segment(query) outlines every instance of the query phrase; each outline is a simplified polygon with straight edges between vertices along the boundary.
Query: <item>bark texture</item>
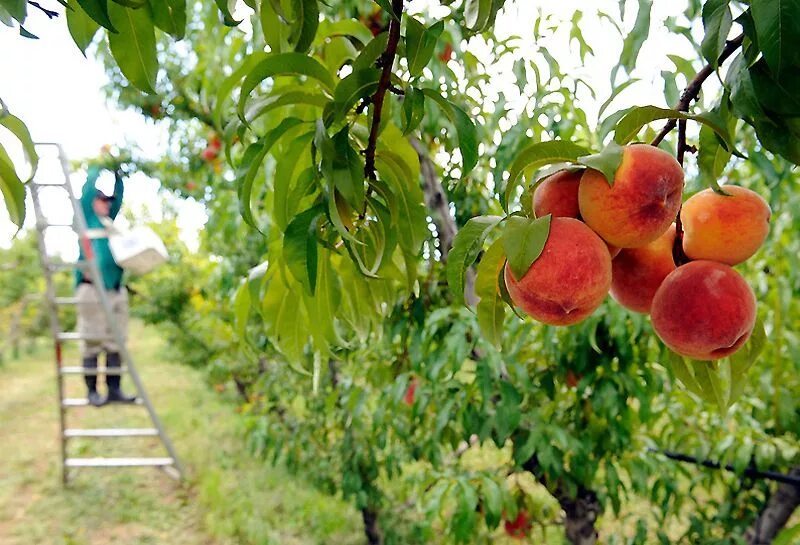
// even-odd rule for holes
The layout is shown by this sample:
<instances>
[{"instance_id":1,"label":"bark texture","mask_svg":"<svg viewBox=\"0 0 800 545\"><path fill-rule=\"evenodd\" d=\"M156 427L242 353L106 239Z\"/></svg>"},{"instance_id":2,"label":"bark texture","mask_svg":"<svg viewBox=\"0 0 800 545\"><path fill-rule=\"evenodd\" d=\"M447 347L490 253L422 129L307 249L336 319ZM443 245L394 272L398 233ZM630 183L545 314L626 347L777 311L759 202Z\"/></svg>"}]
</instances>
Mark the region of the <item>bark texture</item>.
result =
<instances>
[{"instance_id":1,"label":"bark texture","mask_svg":"<svg viewBox=\"0 0 800 545\"><path fill-rule=\"evenodd\" d=\"M749 545L765 545L771 543L775 537L784 527L800 503L800 487L791 484L781 483L774 494L770 498L766 505L752 526L746 532L745 537ZM789 475L800 478L800 466L792 469Z\"/></svg>"}]
</instances>

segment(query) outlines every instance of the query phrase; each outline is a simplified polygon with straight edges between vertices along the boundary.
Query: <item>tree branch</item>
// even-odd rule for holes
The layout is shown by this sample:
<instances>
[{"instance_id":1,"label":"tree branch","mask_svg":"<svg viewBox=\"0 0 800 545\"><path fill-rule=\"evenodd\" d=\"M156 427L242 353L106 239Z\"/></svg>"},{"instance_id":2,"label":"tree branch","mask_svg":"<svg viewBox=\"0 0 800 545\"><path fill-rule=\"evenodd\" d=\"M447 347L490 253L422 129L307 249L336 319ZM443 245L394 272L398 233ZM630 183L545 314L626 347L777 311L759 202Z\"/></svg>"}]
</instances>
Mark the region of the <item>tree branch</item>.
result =
<instances>
[{"instance_id":1,"label":"tree branch","mask_svg":"<svg viewBox=\"0 0 800 545\"><path fill-rule=\"evenodd\" d=\"M691 102L698 97L702 86L705 81L714 71L714 66L709 63L698 72L695 77L684 90L679 101L674 109L681 111L688 111ZM743 44L744 34L742 34L737 37L727 42L716 63L718 67L737 50ZM650 144L656 147L677 124L675 119L670 119Z\"/></svg>"},{"instance_id":2,"label":"tree branch","mask_svg":"<svg viewBox=\"0 0 800 545\"><path fill-rule=\"evenodd\" d=\"M385 51L379 60L382 70L377 89L371 100L374 108L371 128L367 147L365 151L365 176L372 180L376 179L375 166L375 155L384 99L385 95L391 84L391 73L400 37L400 24L403 8L403 0L392 0L393 17L390 22L388 43Z\"/></svg>"},{"instance_id":3,"label":"tree branch","mask_svg":"<svg viewBox=\"0 0 800 545\"><path fill-rule=\"evenodd\" d=\"M800 503L800 484L793 485L782 483L771 497L753 524L744 535L749 545L765 545L771 543L776 536L785 526ZM800 483L800 465L792 469L791 474Z\"/></svg>"}]
</instances>

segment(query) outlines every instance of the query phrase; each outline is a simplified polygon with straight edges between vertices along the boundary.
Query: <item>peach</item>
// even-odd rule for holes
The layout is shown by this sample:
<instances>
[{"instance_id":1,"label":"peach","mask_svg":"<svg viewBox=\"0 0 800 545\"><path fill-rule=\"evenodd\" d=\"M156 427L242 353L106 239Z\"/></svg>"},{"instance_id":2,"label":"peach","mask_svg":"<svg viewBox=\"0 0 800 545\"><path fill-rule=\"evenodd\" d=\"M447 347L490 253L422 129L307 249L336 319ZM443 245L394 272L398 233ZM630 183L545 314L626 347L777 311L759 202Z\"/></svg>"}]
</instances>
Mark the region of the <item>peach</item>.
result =
<instances>
[{"instance_id":1,"label":"peach","mask_svg":"<svg viewBox=\"0 0 800 545\"><path fill-rule=\"evenodd\" d=\"M575 171L563 170L547 177L536 186L533 195L533 205L535 216L540 217L550 214L554 217L564 217L579 218L580 213L578 203L578 189L583 170Z\"/></svg>"},{"instance_id":2,"label":"peach","mask_svg":"<svg viewBox=\"0 0 800 545\"><path fill-rule=\"evenodd\" d=\"M751 288L735 270L727 265L705 260L691 262L678 268L667 276L655 294L651 309L651 317L654 331L668 347L678 354L700 360L714 360L733 354L747 341L754 327L756 316L756 300Z\"/></svg>"},{"instance_id":3,"label":"peach","mask_svg":"<svg viewBox=\"0 0 800 545\"><path fill-rule=\"evenodd\" d=\"M611 283L611 260L606 244L590 229L580 221L570 218L557 217L552 219L548 238L541 254L521 279L516 279L507 264L504 273L508 292L514 304L537 321L552 325L569 325L577 323L590 315L603 301Z\"/></svg>"},{"instance_id":4,"label":"peach","mask_svg":"<svg viewBox=\"0 0 800 545\"><path fill-rule=\"evenodd\" d=\"M685 202L680 214L684 233L683 244L684 252L690 259L702 259L715 261L733 266L742 262L754 255L764 242L769 232L770 207L760 195L746 188L735 186L723 186L722 189L730 195L721 195L710 189L700 191Z\"/></svg>"},{"instance_id":5,"label":"peach","mask_svg":"<svg viewBox=\"0 0 800 545\"><path fill-rule=\"evenodd\" d=\"M652 242L665 232L676 216L680 207L684 181L684 173L679 163L667 152L650 145L629 145L624 148L622 161L615 174L613 186L609 186L605 177L598 170L586 169L579 186L579 206L581 215L586 224L611 245L623 248L640 247Z\"/></svg>"},{"instance_id":6,"label":"peach","mask_svg":"<svg viewBox=\"0 0 800 545\"><path fill-rule=\"evenodd\" d=\"M612 281L610 293L619 304L630 310L642 313L649 313L653 297L663 281L676 267L673 258L672 252L676 234L674 224L662 235L654 241L642 247L623 249L612 262Z\"/></svg>"}]
</instances>

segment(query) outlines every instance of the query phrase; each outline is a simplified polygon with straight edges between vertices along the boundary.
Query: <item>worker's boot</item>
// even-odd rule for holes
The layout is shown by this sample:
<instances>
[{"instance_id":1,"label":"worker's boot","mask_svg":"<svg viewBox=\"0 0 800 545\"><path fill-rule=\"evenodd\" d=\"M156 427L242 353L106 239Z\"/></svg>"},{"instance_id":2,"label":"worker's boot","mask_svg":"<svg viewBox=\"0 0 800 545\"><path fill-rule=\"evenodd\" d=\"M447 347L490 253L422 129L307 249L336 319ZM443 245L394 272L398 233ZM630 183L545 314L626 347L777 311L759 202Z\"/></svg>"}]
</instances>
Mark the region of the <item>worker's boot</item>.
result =
<instances>
[{"instance_id":1,"label":"worker's boot","mask_svg":"<svg viewBox=\"0 0 800 545\"><path fill-rule=\"evenodd\" d=\"M136 396L128 396L123 393L120 388L121 378L121 374L107 374L106 379L108 390L107 402L132 403L136 401ZM121 369L121 358L119 353L113 352L109 352L106 356L106 367L108 371Z\"/></svg>"},{"instance_id":2,"label":"worker's boot","mask_svg":"<svg viewBox=\"0 0 800 545\"><path fill-rule=\"evenodd\" d=\"M97 390L97 374L85 374L84 377L87 388L87 397L90 404L96 407L101 406L106 402ZM97 366L97 356L83 358L83 366L87 371L96 372Z\"/></svg>"}]
</instances>

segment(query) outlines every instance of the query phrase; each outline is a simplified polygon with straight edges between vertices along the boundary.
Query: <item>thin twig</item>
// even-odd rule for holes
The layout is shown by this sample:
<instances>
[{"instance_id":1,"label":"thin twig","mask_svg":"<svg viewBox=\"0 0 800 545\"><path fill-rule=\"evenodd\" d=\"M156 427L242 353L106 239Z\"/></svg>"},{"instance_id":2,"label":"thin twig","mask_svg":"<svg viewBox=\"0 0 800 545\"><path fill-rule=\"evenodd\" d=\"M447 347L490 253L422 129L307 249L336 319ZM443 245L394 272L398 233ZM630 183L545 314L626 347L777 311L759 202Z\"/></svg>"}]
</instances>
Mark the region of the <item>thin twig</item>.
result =
<instances>
[{"instance_id":1,"label":"thin twig","mask_svg":"<svg viewBox=\"0 0 800 545\"><path fill-rule=\"evenodd\" d=\"M49 19L53 19L59 16L58 12L46 9L37 2L30 0L27 3L37 8L43 12Z\"/></svg>"},{"instance_id":2,"label":"thin twig","mask_svg":"<svg viewBox=\"0 0 800 545\"><path fill-rule=\"evenodd\" d=\"M728 471L735 472L735 468L731 464L722 465L719 463L707 460L702 460L695 457L680 453L672 452L653 448L649 448L648 452L658 453L662 454L668 458L673 460L690 463L712 469L720 470L723 469ZM743 471L743 475L747 477L765 479L792 485L796 486L800 486L800 477L785 474L772 471L762 471L750 466Z\"/></svg>"},{"instance_id":3,"label":"thin twig","mask_svg":"<svg viewBox=\"0 0 800 545\"><path fill-rule=\"evenodd\" d=\"M678 103L674 109L681 111L688 111L691 102L698 97L702 86L705 81L714 71L714 65L709 63L698 72L695 77L685 89L682 94ZM727 42L717 61L716 66L720 65L736 51L743 44L744 34L742 34L737 37ZM676 119L670 119L659 133L650 144L655 146L659 144L676 125Z\"/></svg>"},{"instance_id":4,"label":"thin twig","mask_svg":"<svg viewBox=\"0 0 800 545\"><path fill-rule=\"evenodd\" d=\"M389 36L386 50L379 59L382 69L381 77L376 91L371 100L374 108L372 123L368 144L365 153L365 176L372 180L376 180L375 165L375 155L384 99L385 95L391 84L391 73L400 37L400 21L403 9L403 0L392 0L392 8L393 12L389 27Z\"/></svg>"}]
</instances>

